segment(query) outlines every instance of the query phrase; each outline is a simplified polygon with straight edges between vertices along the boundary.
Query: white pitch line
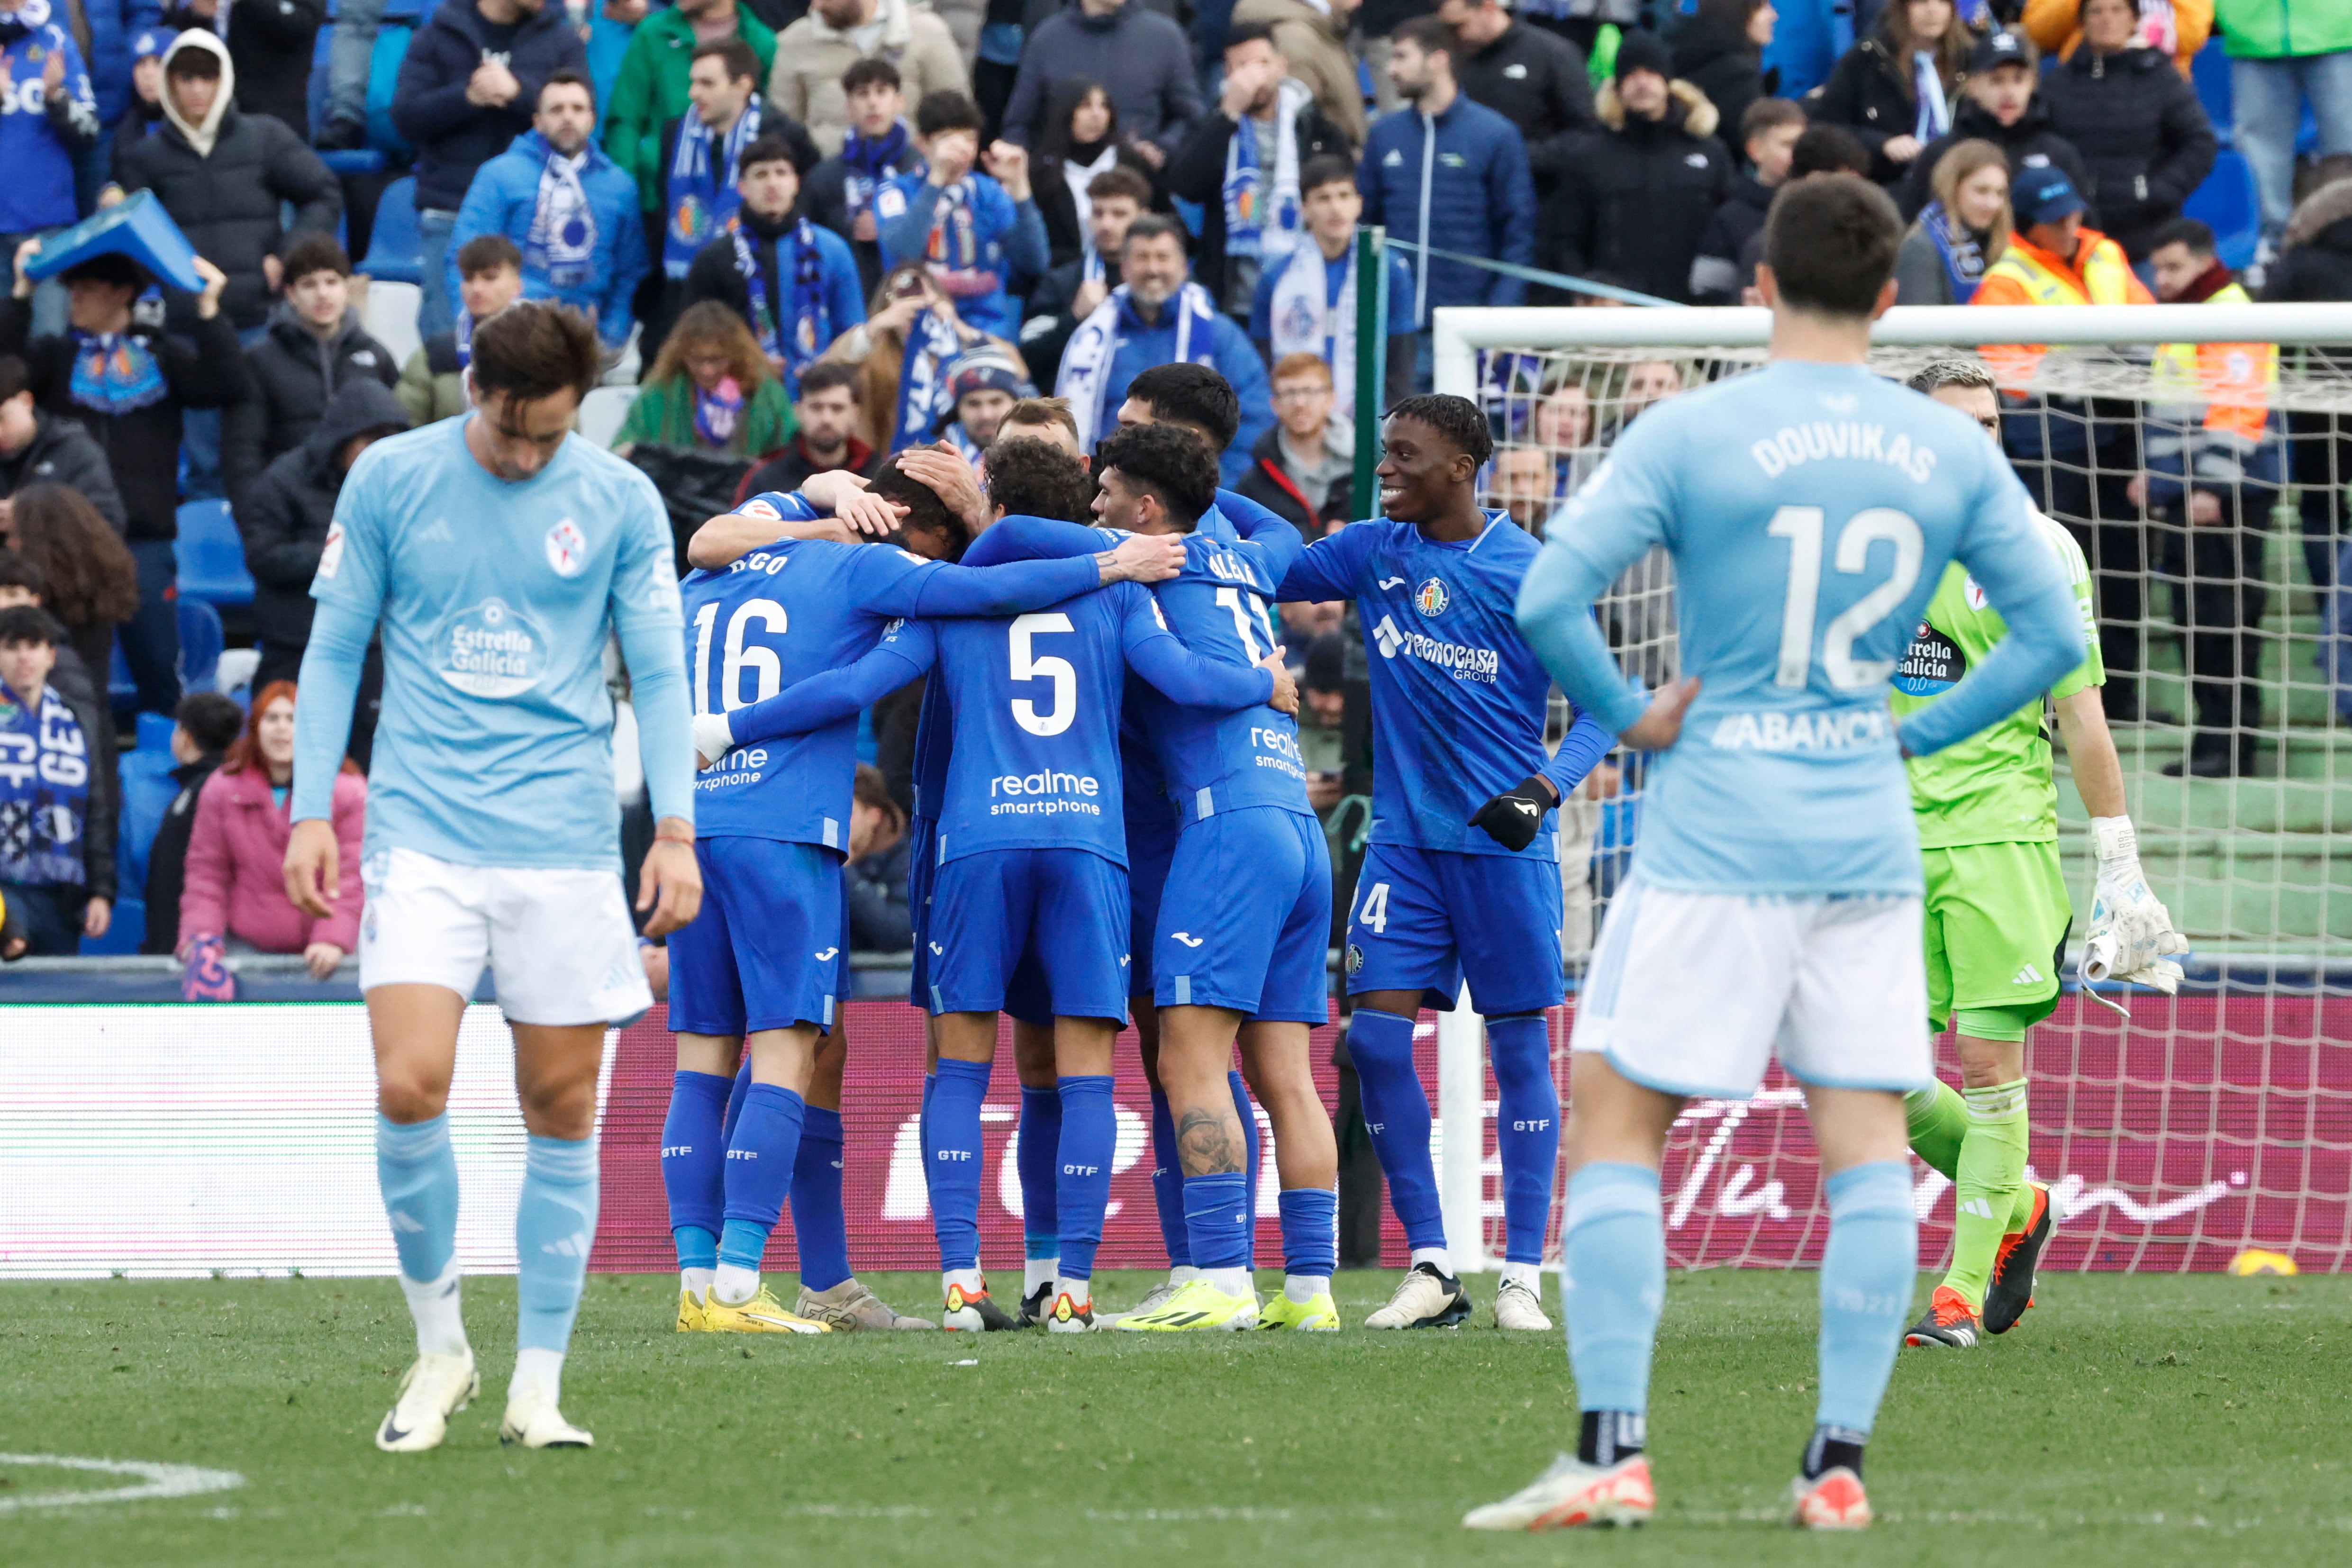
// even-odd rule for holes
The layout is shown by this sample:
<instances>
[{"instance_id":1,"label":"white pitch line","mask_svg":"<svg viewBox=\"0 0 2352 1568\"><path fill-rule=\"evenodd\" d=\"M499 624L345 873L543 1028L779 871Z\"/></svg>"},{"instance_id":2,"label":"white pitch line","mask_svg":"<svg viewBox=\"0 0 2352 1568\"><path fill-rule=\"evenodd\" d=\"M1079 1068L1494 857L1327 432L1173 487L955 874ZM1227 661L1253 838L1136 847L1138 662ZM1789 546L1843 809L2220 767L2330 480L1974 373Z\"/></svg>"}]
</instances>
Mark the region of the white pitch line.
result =
<instances>
[{"instance_id":1,"label":"white pitch line","mask_svg":"<svg viewBox=\"0 0 2352 1568\"><path fill-rule=\"evenodd\" d=\"M141 1478L141 1483L108 1490L58 1492L0 1498L0 1515L20 1510L163 1500L229 1490L244 1485L244 1478L237 1472L176 1464L62 1456L0 1453L0 1466L37 1466Z\"/></svg>"}]
</instances>

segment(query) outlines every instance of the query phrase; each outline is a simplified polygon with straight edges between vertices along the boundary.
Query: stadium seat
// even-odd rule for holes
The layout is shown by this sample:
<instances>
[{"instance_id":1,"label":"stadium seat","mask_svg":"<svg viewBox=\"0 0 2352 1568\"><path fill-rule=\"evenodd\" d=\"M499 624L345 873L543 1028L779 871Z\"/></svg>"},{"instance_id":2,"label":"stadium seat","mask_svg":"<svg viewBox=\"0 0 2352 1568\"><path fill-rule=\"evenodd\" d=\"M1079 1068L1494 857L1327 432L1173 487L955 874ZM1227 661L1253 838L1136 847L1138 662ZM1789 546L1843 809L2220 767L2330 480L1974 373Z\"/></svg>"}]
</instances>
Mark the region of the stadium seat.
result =
<instances>
[{"instance_id":1,"label":"stadium seat","mask_svg":"<svg viewBox=\"0 0 2352 1568\"><path fill-rule=\"evenodd\" d=\"M2252 260L2260 237L2260 201L2252 171L2240 152L2226 146L2218 152L2213 170L2183 205L2184 215L2205 223L2215 233L2218 257L2232 270L2242 269Z\"/></svg>"},{"instance_id":2,"label":"stadium seat","mask_svg":"<svg viewBox=\"0 0 2352 1568\"><path fill-rule=\"evenodd\" d=\"M180 651L178 667L184 692L192 693L214 691L225 644L225 634L221 619L211 603L183 594L175 604Z\"/></svg>"},{"instance_id":3,"label":"stadium seat","mask_svg":"<svg viewBox=\"0 0 2352 1568\"><path fill-rule=\"evenodd\" d=\"M2191 82L2219 141L2224 148L2231 145L2233 117L2231 69L2221 37L2216 32L2191 59Z\"/></svg>"},{"instance_id":4,"label":"stadium seat","mask_svg":"<svg viewBox=\"0 0 2352 1568\"><path fill-rule=\"evenodd\" d=\"M111 648L109 660L108 681L108 695L110 706L119 716L135 712L137 700L137 689L118 638Z\"/></svg>"},{"instance_id":5,"label":"stadium seat","mask_svg":"<svg viewBox=\"0 0 2352 1568\"><path fill-rule=\"evenodd\" d=\"M415 204L416 183L414 176L405 176L386 186L379 200L368 254L356 269L377 280L421 286L423 263L422 244Z\"/></svg>"},{"instance_id":6,"label":"stadium seat","mask_svg":"<svg viewBox=\"0 0 2352 1568\"><path fill-rule=\"evenodd\" d=\"M610 447L636 393L635 387L598 387L589 392L580 407L578 423L579 433L600 447Z\"/></svg>"},{"instance_id":7,"label":"stadium seat","mask_svg":"<svg viewBox=\"0 0 2352 1568\"><path fill-rule=\"evenodd\" d=\"M373 279L367 288L362 318L363 328L391 352L395 365L404 365L422 341L416 326L421 306L421 288L415 284Z\"/></svg>"},{"instance_id":8,"label":"stadium seat","mask_svg":"<svg viewBox=\"0 0 2352 1568\"><path fill-rule=\"evenodd\" d=\"M252 602L255 584L246 566L242 543L227 502L222 498L184 502L178 510L178 535L175 544L178 590L183 599L196 599L214 606L242 606Z\"/></svg>"},{"instance_id":9,"label":"stadium seat","mask_svg":"<svg viewBox=\"0 0 2352 1568\"><path fill-rule=\"evenodd\" d=\"M152 846L167 808L180 788L170 776L176 764L168 747L170 720L163 716L142 716L159 720L164 728L162 741L121 755L117 765L121 797L118 830L117 866L119 886L128 894L144 888Z\"/></svg>"},{"instance_id":10,"label":"stadium seat","mask_svg":"<svg viewBox=\"0 0 2352 1568\"><path fill-rule=\"evenodd\" d=\"M413 159L414 149L391 120L391 107L401 67L413 39L421 7L417 0L389 0L385 25L379 29L372 55L365 99L368 148L383 152L394 163L405 164Z\"/></svg>"}]
</instances>

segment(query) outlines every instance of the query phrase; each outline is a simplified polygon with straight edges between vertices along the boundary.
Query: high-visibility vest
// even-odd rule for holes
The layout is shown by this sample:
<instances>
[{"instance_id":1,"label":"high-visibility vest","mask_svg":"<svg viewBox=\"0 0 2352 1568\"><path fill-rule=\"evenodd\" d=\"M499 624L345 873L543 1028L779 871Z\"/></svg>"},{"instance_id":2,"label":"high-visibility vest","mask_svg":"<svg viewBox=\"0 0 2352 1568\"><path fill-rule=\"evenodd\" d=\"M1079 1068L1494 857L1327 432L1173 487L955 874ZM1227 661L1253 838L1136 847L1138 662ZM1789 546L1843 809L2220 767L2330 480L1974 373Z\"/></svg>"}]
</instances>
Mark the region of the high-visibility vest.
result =
<instances>
[{"instance_id":1,"label":"high-visibility vest","mask_svg":"<svg viewBox=\"0 0 2352 1568\"><path fill-rule=\"evenodd\" d=\"M1983 305L2017 303L2012 292L2022 292L2025 303L2047 306L2147 303L2150 298L2131 271L2124 251L2116 243L2094 230L2084 229L2078 249L2079 271L2021 237L2015 235L1988 272L1972 303ZM1981 354L2003 388L2022 392L2049 350L2047 345L1983 345ZM1999 280L2013 286L2011 289L1992 287Z\"/></svg>"},{"instance_id":2,"label":"high-visibility vest","mask_svg":"<svg viewBox=\"0 0 2352 1568\"><path fill-rule=\"evenodd\" d=\"M2267 423L2271 396L2278 383L2277 348L2268 343L2168 343L2158 350L2152 370L2160 400L2183 426L2196 417L2195 406L2202 404L2202 425L2209 434L2228 435L2250 444L2262 439ZM2206 304L2244 304L2252 302L2242 287L2233 282L2210 297Z\"/></svg>"}]
</instances>

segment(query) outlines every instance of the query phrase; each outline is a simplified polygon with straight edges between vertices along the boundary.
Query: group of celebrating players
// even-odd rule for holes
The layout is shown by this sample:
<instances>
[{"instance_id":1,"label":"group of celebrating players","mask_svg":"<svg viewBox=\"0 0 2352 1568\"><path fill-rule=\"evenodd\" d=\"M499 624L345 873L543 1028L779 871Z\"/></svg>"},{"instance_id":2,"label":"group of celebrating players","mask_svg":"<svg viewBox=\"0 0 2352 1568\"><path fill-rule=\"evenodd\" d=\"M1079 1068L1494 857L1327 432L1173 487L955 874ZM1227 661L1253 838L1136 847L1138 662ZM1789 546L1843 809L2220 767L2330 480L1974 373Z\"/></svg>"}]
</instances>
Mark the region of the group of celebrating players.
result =
<instances>
[{"instance_id":1,"label":"group of celebrating players","mask_svg":"<svg viewBox=\"0 0 2352 1568\"><path fill-rule=\"evenodd\" d=\"M1476 404L1443 394L1403 400L1383 422L1380 516L1314 542L1215 482L1237 407L1213 371L1179 362L1141 374L1091 459L1047 410L1001 430L982 477L945 450L904 452L869 485L831 475L706 524L677 583L660 499L631 467L565 433L597 366L593 332L560 307L518 304L475 328L469 417L376 444L352 471L314 589L320 607L301 688L289 890L315 907L336 874L326 800L371 632L381 626L385 677L368 834L361 961L380 1074L379 1169L419 1350L375 1440L394 1452L434 1448L480 1385L457 1308L457 1179L445 1109L458 1018L486 961L512 1028L530 1153L517 1220L520 1347L500 1435L532 1448L591 1444L556 1403L595 1217L594 1087L604 1025L651 1005L616 883L602 648L620 637L657 826L637 901L668 946L677 1069L660 1156L680 1266L679 1331L758 1333L919 1328L853 1277L840 1198L845 852L859 712L925 676L915 758L913 992L930 1021L921 1133L949 1329L1335 1332L1335 1149L1307 1043L1328 1015L1331 867L1307 795L1273 601L1354 600L1371 659L1375 819L1343 949L1351 1057L1412 1266L1368 1329L1456 1326L1474 1310L1446 1249L1412 1040L1417 1012L1468 994L1489 1025L1507 1226L1496 1324L1547 1330L1538 1270L1563 1139L1546 1013L1564 999L1555 808L1612 746L1657 752L1634 871L1611 904L1574 1023L1560 1291L1581 1417L1576 1453L1465 1523L1482 1530L1642 1522L1654 1509L1643 1417L1665 1270L1658 1165L1685 1100L1752 1094L1774 1056L1807 1090L1832 1227L1822 1261L1820 1406L1790 1505L1800 1524L1867 1524L1862 1450L1903 1340L1917 1254L1907 1145L1958 1184L1954 1263L1910 1343L1963 1348L2017 1322L2055 1215L2025 1172L2025 1030L2054 1007L2067 923L2042 694L2052 693L2102 854L2091 936L2115 975L2170 988L2182 944L2140 873L2098 685L2081 553L2036 514L1999 452L1996 392L1971 361L1942 361L1899 387L1864 365L1902 231L1883 193L1841 176L1789 187L1773 207L1759 283L1775 308L1771 362L1650 411L1536 539L1475 502L1492 437ZM1098 1311L1091 1286L1116 1143L1111 1041L1130 1015L1143 1038L1168 1280L1129 1313ZM982 1127L1002 1013L1013 1017L1025 1276L1015 1311L992 1297L979 1260ZM1629 690L1590 606L1653 548L1675 560L1683 677L1652 695ZM1255 1092L1274 1134L1285 1285L1265 1304L1254 1288ZM803 1271L791 1311L760 1280L761 1257L789 1204ZM1965 1093L1937 1082L1929 1034L1957 1021ZM1555 681L1579 716L1554 751L1543 730Z\"/></svg>"}]
</instances>

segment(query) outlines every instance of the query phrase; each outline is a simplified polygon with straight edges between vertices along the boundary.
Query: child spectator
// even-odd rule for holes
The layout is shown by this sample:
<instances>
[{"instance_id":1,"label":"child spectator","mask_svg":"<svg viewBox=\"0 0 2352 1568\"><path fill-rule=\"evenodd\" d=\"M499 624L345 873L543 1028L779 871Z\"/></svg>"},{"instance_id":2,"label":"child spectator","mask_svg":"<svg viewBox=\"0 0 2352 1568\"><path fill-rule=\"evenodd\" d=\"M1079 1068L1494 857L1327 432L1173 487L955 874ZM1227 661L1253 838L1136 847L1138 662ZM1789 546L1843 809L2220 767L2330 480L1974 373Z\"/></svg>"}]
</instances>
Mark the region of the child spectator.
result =
<instances>
[{"instance_id":1,"label":"child spectator","mask_svg":"<svg viewBox=\"0 0 2352 1568\"><path fill-rule=\"evenodd\" d=\"M81 937L102 937L110 927L115 884L116 783L103 768L93 767L102 720L97 709L72 700L49 679L65 632L46 611L29 604L0 610L0 894L24 929L26 946L5 956L63 956L78 953Z\"/></svg>"},{"instance_id":2,"label":"child spectator","mask_svg":"<svg viewBox=\"0 0 2352 1568\"><path fill-rule=\"evenodd\" d=\"M949 393L952 400L953 417L941 434L968 461L980 462L996 438L1003 419L1022 398L1034 394L1017 361L992 344L982 344L954 360L948 369Z\"/></svg>"},{"instance_id":3,"label":"child spectator","mask_svg":"<svg viewBox=\"0 0 2352 1568\"><path fill-rule=\"evenodd\" d=\"M85 707L98 717L95 755L99 769L110 779L116 778L117 749L110 708L101 696L105 643L91 640L100 657L97 676L71 642L72 631L68 628L68 641L58 645L48 681L78 712ZM0 548L0 610L22 606L45 609L49 579L39 565L14 549ZM70 605L104 589L84 581L68 583L64 601ZM99 616L93 616L110 641L112 626ZM80 572L80 563L68 563L72 572Z\"/></svg>"},{"instance_id":4,"label":"child spectator","mask_svg":"<svg viewBox=\"0 0 2352 1568\"><path fill-rule=\"evenodd\" d=\"M456 325L426 338L404 366L395 392L413 423L419 425L463 414L471 407L464 387L464 372L468 361L472 324L522 297L521 252L503 235L488 234L469 240L457 251L460 308Z\"/></svg>"},{"instance_id":5,"label":"child spectator","mask_svg":"<svg viewBox=\"0 0 2352 1568\"><path fill-rule=\"evenodd\" d=\"M813 365L802 375L794 408L799 429L783 451L747 474L736 497L739 505L750 497L772 491L790 493L818 474L842 469L869 478L876 466L875 450L858 436L860 378L857 367L830 359Z\"/></svg>"},{"instance_id":6,"label":"child spectator","mask_svg":"<svg viewBox=\"0 0 2352 1568\"><path fill-rule=\"evenodd\" d=\"M860 58L842 74L841 85L846 99L847 127L838 151L810 172L803 198L812 219L850 242L859 270L861 293L871 295L884 270L873 200L882 185L898 176L920 170L923 161L904 117L906 108L901 74L887 57Z\"/></svg>"},{"instance_id":7,"label":"child spectator","mask_svg":"<svg viewBox=\"0 0 2352 1568\"><path fill-rule=\"evenodd\" d=\"M169 746L176 765L170 775L180 789L165 811L149 852L145 894L146 925L142 954L170 956L177 949L184 864L194 829L198 795L246 725L246 716L229 697L217 693L197 693L182 699Z\"/></svg>"},{"instance_id":8,"label":"child spectator","mask_svg":"<svg viewBox=\"0 0 2352 1568\"><path fill-rule=\"evenodd\" d=\"M124 149L162 131L166 123L163 101L164 88L163 57L176 36L168 28L152 26L138 29L131 37L131 92L124 110L113 125L109 149L108 177L120 181ZM100 199L119 193L119 186L110 189Z\"/></svg>"},{"instance_id":9,"label":"child spectator","mask_svg":"<svg viewBox=\"0 0 2352 1568\"><path fill-rule=\"evenodd\" d=\"M638 444L761 458L781 449L796 430L790 401L742 319L725 306L708 300L688 307L679 317L628 410L614 441L614 452L625 457Z\"/></svg>"},{"instance_id":10,"label":"child spectator","mask_svg":"<svg viewBox=\"0 0 2352 1568\"><path fill-rule=\"evenodd\" d=\"M1042 217L1032 197L1025 151L1003 141L990 148L990 172L978 172L982 117L976 105L961 94L940 92L926 96L918 108L917 133L929 164L925 173L899 175L884 187L876 201L884 260L890 265L911 259L924 261L965 322L991 335L1009 338L1018 331L1018 310L1009 291L1013 274L1032 278L1046 271L1049 256Z\"/></svg>"},{"instance_id":11,"label":"child spectator","mask_svg":"<svg viewBox=\"0 0 2352 1568\"><path fill-rule=\"evenodd\" d=\"M847 329L865 319L855 259L847 241L811 222L801 203L801 183L793 152L782 137L763 136L744 149L738 162L737 188L742 205L695 258L685 281L686 302L717 301L742 318L789 397L797 395L798 377Z\"/></svg>"},{"instance_id":12,"label":"child spectator","mask_svg":"<svg viewBox=\"0 0 2352 1568\"><path fill-rule=\"evenodd\" d=\"M245 355L255 395L229 408L224 417L223 468L232 508L240 513L251 503L253 487L269 462L303 444L341 387L363 379L390 389L398 376L392 351L367 333L350 300L350 261L343 248L328 235L302 235L284 253L284 298L273 312L264 336Z\"/></svg>"},{"instance_id":13,"label":"child spectator","mask_svg":"<svg viewBox=\"0 0 2352 1568\"><path fill-rule=\"evenodd\" d=\"M360 862L367 781L346 758L332 790L332 823L340 851L340 880L329 898L332 913L322 918L304 915L287 895L284 862L290 830L288 810L294 765L295 685L281 680L262 687L253 703L249 723L199 791L179 908L179 956L193 960L202 946L217 944L215 952L301 954L312 977L324 980L356 946L362 904Z\"/></svg>"},{"instance_id":14,"label":"child spectator","mask_svg":"<svg viewBox=\"0 0 2352 1568\"><path fill-rule=\"evenodd\" d=\"M1307 241L1295 248L1286 261L1261 274L1250 314L1250 335L1270 361L1307 353L1326 361L1333 384L1336 413L1352 422L1355 407L1358 307L1355 235L1363 203L1347 158L1323 154L1308 161L1299 177ZM1388 252L1389 286L1384 407L1409 394L1415 366L1411 270L1401 253Z\"/></svg>"}]
</instances>

